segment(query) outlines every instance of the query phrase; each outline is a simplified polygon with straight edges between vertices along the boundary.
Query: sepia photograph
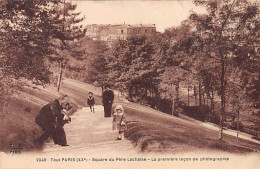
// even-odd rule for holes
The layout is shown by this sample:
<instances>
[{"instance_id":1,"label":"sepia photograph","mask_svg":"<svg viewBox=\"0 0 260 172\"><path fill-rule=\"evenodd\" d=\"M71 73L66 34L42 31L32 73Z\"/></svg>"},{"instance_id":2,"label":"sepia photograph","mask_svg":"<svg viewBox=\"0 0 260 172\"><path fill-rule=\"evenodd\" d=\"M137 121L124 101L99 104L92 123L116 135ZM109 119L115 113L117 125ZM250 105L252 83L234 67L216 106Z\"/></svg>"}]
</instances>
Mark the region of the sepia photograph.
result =
<instances>
[{"instance_id":1,"label":"sepia photograph","mask_svg":"<svg viewBox=\"0 0 260 172\"><path fill-rule=\"evenodd\" d=\"M84 0L0 0L0 169L260 169L260 0Z\"/></svg>"}]
</instances>

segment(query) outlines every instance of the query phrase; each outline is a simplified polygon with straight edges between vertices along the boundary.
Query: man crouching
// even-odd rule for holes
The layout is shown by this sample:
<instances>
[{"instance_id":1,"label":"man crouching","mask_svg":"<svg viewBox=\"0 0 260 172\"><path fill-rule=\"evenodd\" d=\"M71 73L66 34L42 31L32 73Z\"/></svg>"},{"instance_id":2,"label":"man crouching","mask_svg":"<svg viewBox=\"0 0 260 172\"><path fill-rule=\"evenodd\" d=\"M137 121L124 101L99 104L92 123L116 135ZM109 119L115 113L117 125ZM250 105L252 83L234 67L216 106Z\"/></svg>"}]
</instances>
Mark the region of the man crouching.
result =
<instances>
[{"instance_id":1,"label":"man crouching","mask_svg":"<svg viewBox=\"0 0 260 172\"><path fill-rule=\"evenodd\" d=\"M63 146L67 146L67 144L65 132L63 128L64 124L65 124L63 120L65 115L62 111L65 107L67 99L67 95L65 95L44 106L40 111L36 117L35 122L42 128L43 132L43 133L40 137L35 140L35 144L39 146L43 145L44 141L48 139L51 135L53 137L54 143Z\"/></svg>"}]
</instances>

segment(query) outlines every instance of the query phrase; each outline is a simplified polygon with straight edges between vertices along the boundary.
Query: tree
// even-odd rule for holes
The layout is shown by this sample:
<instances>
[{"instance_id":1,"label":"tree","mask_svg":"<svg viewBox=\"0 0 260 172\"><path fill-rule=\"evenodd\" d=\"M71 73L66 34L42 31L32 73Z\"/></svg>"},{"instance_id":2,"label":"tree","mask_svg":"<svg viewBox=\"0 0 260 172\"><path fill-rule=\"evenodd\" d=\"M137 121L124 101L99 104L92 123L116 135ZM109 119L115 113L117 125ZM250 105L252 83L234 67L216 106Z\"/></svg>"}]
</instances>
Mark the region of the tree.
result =
<instances>
[{"instance_id":1,"label":"tree","mask_svg":"<svg viewBox=\"0 0 260 172\"><path fill-rule=\"evenodd\" d=\"M46 60L50 54L50 45L49 39L52 29L49 18L51 14L47 4L52 2L45 1L45 2L25 0L18 1L4 0L0 2L0 58L0 89L1 99L0 104L2 113L3 109L11 99L16 91L20 89L23 84L20 80L24 78L28 80L32 80L35 84L45 84L49 82L49 77L50 73L46 64Z\"/></svg>"},{"instance_id":2,"label":"tree","mask_svg":"<svg viewBox=\"0 0 260 172\"><path fill-rule=\"evenodd\" d=\"M169 29L162 35L168 38L162 40L162 45L164 45L159 48L163 49L159 52L164 52L159 56L161 61L164 61L163 65L160 67L164 69L164 73L161 76L161 85L162 89L166 90L171 96L172 102L172 114L176 114L176 105L179 105L179 91L180 83L187 85L191 82L187 79L192 73L192 63L193 63L191 47L193 40L191 33L191 26L188 20L184 20L179 27Z\"/></svg>"},{"instance_id":3,"label":"tree","mask_svg":"<svg viewBox=\"0 0 260 172\"><path fill-rule=\"evenodd\" d=\"M43 2L37 1L26 0L16 1L5 0L0 2L1 9L0 14L1 33L0 34L0 54L2 70L2 74L9 77L21 78L23 77L28 79L33 80L37 83L42 84L49 82L49 78L50 72L49 72L45 62L50 55L50 44L49 40L51 33L52 27L49 18L50 14L50 10L48 8L48 1Z\"/></svg>"},{"instance_id":4,"label":"tree","mask_svg":"<svg viewBox=\"0 0 260 172\"><path fill-rule=\"evenodd\" d=\"M108 45L104 42L99 41L95 41L94 43L95 55L94 59L91 62L90 68L87 79L88 82L97 82L98 86L100 86L102 89L102 94L104 89L105 84L111 84L109 80L109 70L108 57L110 53Z\"/></svg>"},{"instance_id":5,"label":"tree","mask_svg":"<svg viewBox=\"0 0 260 172\"><path fill-rule=\"evenodd\" d=\"M155 48L152 42L149 38L144 36L134 37L129 38L125 41L119 41L113 46L112 55L109 59L109 63L111 71L111 79L115 82L116 86L128 91L128 94L131 100L134 96L142 101L148 102L148 94L156 94L157 90L155 85L157 84L156 76L158 76L157 69L157 65L155 62L154 56L155 52Z\"/></svg>"},{"instance_id":6,"label":"tree","mask_svg":"<svg viewBox=\"0 0 260 172\"><path fill-rule=\"evenodd\" d=\"M81 27L83 26L78 24L83 21L85 17L79 17L80 13L78 13L74 12L77 6L75 3L75 5L70 2L67 2L59 0L53 8L54 8L54 12L52 18L52 25L54 26L53 35L53 51L56 52L52 54L52 61L57 61L59 64L59 74L57 83L57 87L58 91L60 90L60 86L62 77L63 68L64 68L67 61L72 57L79 56L83 56L82 51L77 51L73 50L73 44L75 47L75 41L77 41L85 35L86 30Z\"/></svg>"},{"instance_id":7,"label":"tree","mask_svg":"<svg viewBox=\"0 0 260 172\"><path fill-rule=\"evenodd\" d=\"M245 111L247 107L250 107L250 102L251 102L248 96L247 95L245 87L244 88L242 79L243 80L240 76L241 76L241 71L238 69L233 67L232 74L230 77L231 80L232 78L232 82L229 82L227 89L228 90L227 92L228 96L227 97L227 101L232 107L232 109L235 113L237 119L236 121L237 137L238 137L240 129L240 115L241 111Z\"/></svg>"},{"instance_id":8,"label":"tree","mask_svg":"<svg viewBox=\"0 0 260 172\"><path fill-rule=\"evenodd\" d=\"M223 126L225 119L226 97L228 84L231 83L230 77L233 65L238 65L242 71L246 73L250 66L255 72L259 66L259 58L257 58L255 47L259 41L259 35L258 31L259 23L259 4L250 2L243 0L222 1L212 0L194 0L195 4L205 6L209 14L203 15L192 14L190 19L194 22L198 39L197 46L201 48L199 55L207 61L207 59L214 62L217 67L216 74L217 72L217 90L221 100L221 122L220 139L223 139ZM241 55L236 52L251 52L252 54ZM240 59L239 65L234 62L238 59Z\"/></svg>"},{"instance_id":9,"label":"tree","mask_svg":"<svg viewBox=\"0 0 260 172\"><path fill-rule=\"evenodd\" d=\"M48 0L44 1L34 0L21 0L19 1L3 0L0 3L0 67L0 89L1 99L0 104L2 113L3 109L22 86L29 80L34 81L31 83L44 85L50 82L50 73L47 61L52 53L51 49L52 45L50 41L53 31L53 26L51 21L51 17L53 14L53 9L49 7L57 2L54 0Z\"/></svg>"},{"instance_id":10,"label":"tree","mask_svg":"<svg viewBox=\"0 0 260 172\"><path fill-rule=\"evenodd\" d=\"M161 78L162 78L161 87L162 89L166 90L169 94L171 98L172 102L172 115L176 115L177 117L176 108L176 103L178 106L179 100L179 92L180 82L184 81L185 76L186 78L187 71L186 71L178 66L170 66L172 67L167 67L165 71L162 75Z\"/></svg>"}]
</instances>

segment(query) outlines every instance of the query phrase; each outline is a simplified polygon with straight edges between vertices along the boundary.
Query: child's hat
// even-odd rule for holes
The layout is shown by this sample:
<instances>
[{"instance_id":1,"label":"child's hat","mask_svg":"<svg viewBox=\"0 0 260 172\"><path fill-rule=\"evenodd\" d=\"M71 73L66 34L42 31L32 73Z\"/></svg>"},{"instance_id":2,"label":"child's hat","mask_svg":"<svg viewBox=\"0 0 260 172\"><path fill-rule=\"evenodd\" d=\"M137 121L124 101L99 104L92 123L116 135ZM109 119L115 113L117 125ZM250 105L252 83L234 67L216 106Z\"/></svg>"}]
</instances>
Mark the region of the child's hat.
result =
<instances>
[{"instance_id":1,"label":"child's hat","mask_svg":"<svg viewBox=\"0 0 260 172\"><path fill-rule=\"evenodd\" d=\"M117 105L115 109L115 110L119 110L119 109L123 111L124 111L123 106L121 105Z\"/></svg>"}]
</instances>

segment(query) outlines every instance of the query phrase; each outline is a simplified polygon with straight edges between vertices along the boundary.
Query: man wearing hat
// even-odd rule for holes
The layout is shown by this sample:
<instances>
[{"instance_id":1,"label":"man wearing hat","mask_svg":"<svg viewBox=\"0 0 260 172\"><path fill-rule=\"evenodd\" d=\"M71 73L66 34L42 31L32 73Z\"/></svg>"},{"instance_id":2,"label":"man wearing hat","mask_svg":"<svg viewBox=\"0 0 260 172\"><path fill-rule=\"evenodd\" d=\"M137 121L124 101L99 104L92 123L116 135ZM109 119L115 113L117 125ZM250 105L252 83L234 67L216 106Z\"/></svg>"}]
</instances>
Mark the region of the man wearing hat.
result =
<instances>
[{"instance_id":1,"label":"man wearing hat","mask_svg":"<svg viewBox=\"0 0 260 172\"><path fill-rule=\"evenodd\" d=\"M112 90L110 89L110 85L106 85L105 87L105 91L103 93L103 98L102 102L104 107L104 117L111 117L112 103L113 105L114 98L114 94Z\"/></svg>"},{"instance_id":2,"label":"man wearing hat","mask_svg":"<svg viewBox=\"0 0 260 172\"><path fill-rule=\"evenodd\" d=\"M67 96L68 95L66 95L56 99L43 107L38 114L35 119L35 122L42 128L43 132L43 133L40 137L36 139L35 143L38 145L42 145L46 139L47 140L51 135L53 139L55 144L58 144L62 146L66 146L68 144L66 143L61 143L60 135L59 137L57 134L56 126L57 124L57 119L59 119L64 118L64 114L62 114L62 109L63 109L62 105L65 104Z\"/></svg>"}]
</instances>

